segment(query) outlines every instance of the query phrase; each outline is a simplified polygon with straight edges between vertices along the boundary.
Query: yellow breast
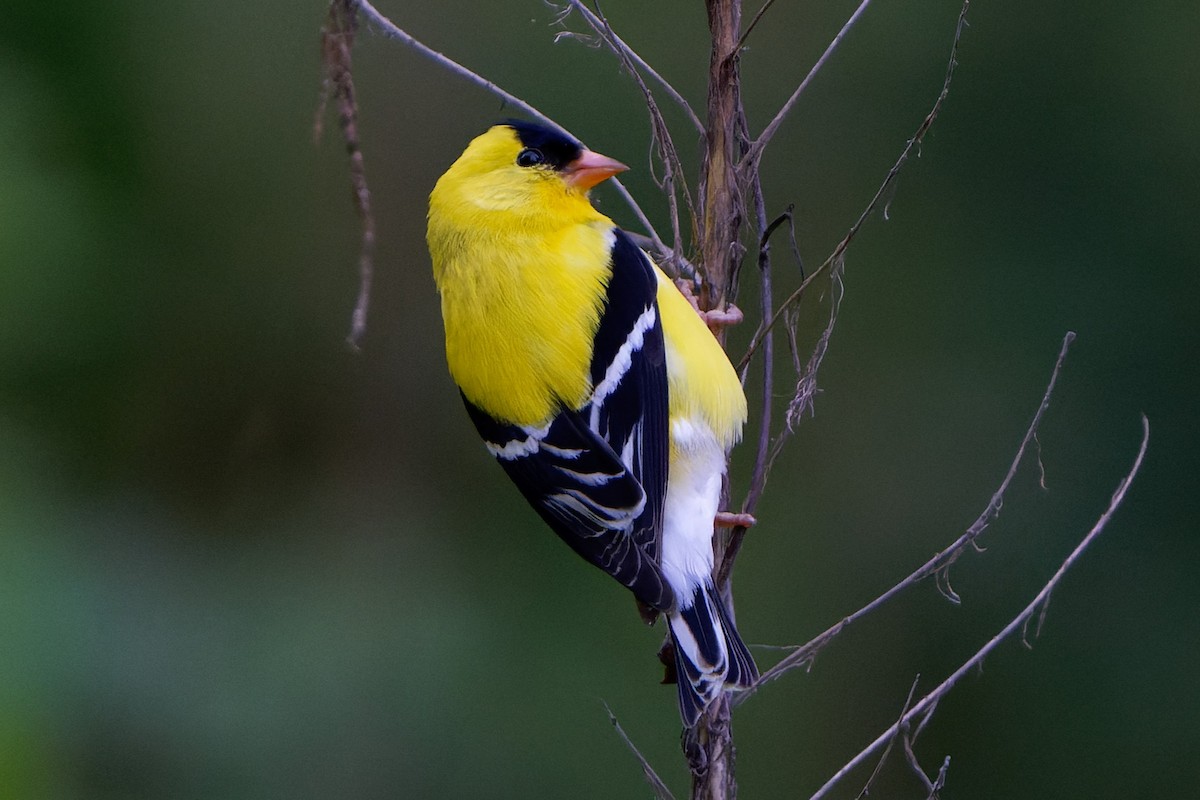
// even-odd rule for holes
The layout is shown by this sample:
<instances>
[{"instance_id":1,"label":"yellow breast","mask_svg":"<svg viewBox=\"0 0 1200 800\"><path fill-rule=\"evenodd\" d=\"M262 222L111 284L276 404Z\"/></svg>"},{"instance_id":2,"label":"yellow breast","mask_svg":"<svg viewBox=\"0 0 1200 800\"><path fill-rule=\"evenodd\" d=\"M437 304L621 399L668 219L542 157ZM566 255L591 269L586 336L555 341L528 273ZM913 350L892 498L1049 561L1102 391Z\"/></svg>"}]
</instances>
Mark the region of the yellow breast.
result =
<instances>
[{"instance_id":1,"label":"yellow breast","mask_svg":"<svg viewBox=\"0 0 1200 800\"><path fill-rule=\"evenodd\" d=\"M497 419L520 425L545 425L561 407L579 408L591 393L590 368L594 340L610 274L609 255L613 236L611 222L594 211L585 220L557 214L522 221L460 206L439 217L436 199L431 209L429 238L435 276L441 296L450 374L468 399Z\"/></svg>"}]
</instances>

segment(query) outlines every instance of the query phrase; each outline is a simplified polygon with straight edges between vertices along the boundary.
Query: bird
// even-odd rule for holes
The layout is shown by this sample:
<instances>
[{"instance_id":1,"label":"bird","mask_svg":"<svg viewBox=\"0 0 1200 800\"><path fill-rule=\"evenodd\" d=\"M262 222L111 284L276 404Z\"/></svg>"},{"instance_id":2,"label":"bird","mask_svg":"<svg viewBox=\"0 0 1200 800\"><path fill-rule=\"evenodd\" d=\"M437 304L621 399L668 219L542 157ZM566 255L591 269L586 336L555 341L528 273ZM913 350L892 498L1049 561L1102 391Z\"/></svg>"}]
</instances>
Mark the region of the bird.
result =
<instances>
[{"instance_id":1,"label":"bird","mask_svg":"<svg viewBox=\"0 0 1200 800\"><path fill-rule=\"evenodd\" d=\"M751 687L759 673L713 580L713 536L728 452L739 439L747 415L745 393L726 354L689 300L630 236L591 204L589 190L628 167L587 148L561 130L539 122L506 119L474 138L436 183L429 198L427 240L443 318L447 366L484 445L540 517L574 551L630 589L649 622L660 613L668 620L681 719L689 730L721 692Z\"/></svg>"}]
</instances>

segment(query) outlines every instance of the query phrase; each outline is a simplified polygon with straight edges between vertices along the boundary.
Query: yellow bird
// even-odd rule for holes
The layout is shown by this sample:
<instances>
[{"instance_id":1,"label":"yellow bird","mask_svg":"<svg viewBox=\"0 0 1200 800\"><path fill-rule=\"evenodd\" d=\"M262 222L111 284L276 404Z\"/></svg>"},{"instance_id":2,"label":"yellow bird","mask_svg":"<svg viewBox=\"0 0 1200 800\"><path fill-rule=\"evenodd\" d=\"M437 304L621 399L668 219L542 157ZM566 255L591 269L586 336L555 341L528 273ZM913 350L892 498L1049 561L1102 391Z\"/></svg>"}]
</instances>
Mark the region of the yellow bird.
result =
<instances>
[{"instance_id":1,"label":"yellow bird","mask_svg":"<svg viewBox=\"0 0 1200 800\"><path fill-rule=\"evenodd\" d=\"M476 137L436 184L430 198L427 239L442 307L448 367L486 447L549 527L582 556L629 588L641 604L666 615L674 644L680 711L689 727L722 690L749 686L758 672L712 581L712 537L728 449L740 438L747 403L732 364L695 310L650 258L588 200L588 190L627 167L542 124L510 120Z\"/></svg>"}]
</instances>

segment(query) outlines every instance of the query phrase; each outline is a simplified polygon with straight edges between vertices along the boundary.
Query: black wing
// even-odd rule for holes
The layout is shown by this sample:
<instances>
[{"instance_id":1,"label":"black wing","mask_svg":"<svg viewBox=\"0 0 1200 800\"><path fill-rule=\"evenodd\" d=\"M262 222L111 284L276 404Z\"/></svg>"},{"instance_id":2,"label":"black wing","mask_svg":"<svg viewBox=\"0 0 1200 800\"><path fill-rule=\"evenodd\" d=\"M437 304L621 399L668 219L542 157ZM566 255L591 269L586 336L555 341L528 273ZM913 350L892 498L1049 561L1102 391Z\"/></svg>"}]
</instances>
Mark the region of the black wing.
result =
<instances>
[{"instance_id":1,"label":"black wing","mask_svg":"<svg viewBox=\"0 0 1200 800\"><path fill-rule=\"evenodd\" d=\"M545 429L513 425L496 420L464 398L468 412L494 456L541 517L575 551L631 589L638 599L655 609L670 609L675 599L658 566L663 507L668 471L668 418L665 352L656 299L657 279L645 255L618 229L612 251L612 276L607 287L606 302L596 335L591 368L593 394L580 409L563 409Z\"/></svg>"},{"instance_id":2,"label":"black wing","mask_svg":"<svg viewBox=\"0 0 1200 800\"><path fill-rule=\"evenodd\" d=\"M658 563L662 520L668 473L668 397L665 349L657 302L657 278L645 254L618 228L612 251L613 276L608 286L606 306L595 339L592 366L593 394L589 408L591 426L621 457L648 495L645 512L634 529L638 544Z\"/></svg>"}]
</instances>

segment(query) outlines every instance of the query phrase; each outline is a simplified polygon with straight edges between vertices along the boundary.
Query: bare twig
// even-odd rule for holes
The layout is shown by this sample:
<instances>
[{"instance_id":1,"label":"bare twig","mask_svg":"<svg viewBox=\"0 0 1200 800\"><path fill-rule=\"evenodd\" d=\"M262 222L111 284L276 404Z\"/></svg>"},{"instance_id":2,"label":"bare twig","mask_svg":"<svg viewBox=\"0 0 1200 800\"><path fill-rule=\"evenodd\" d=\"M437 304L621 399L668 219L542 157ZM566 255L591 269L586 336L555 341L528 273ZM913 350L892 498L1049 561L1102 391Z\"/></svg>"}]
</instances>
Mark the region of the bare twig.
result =
<instances>
[{"instance_id":1,"label":"bare twig","mask_svg":"<svg viewBox=\"0 0 1200 800\"><path fill-rule=\"evenodd\" d=\"M608 705L604 703L605 709L614 728L626 746L639 762L646 780L654 792L656 800L675 800L673 795L665 784L619 723L616 717Z\"/></svg>"},{"instance_id":2,"label":"bare twig","mask_svg":"<svg viewBox=\"0 0 1200 800\"><path fill-rule=\"evenodd\" d=\"M866 605L843 619L804 645L798 648L770 669L764 672L754 687L736 696L735 704L743 702L761 686L796 668L810 664L815 655L847 626L881 607L901 592L932 575L946 575L949 568L999 514L1005 492L1012 481L1028 447L1036 433L1050 400L1069 348L1076 335L1069 331L1065 336L1050 379L1040 403L1000 486L993 494L986 508L965 532L949 546L931 558L911 574ZM957 595L949 594L950 599L957 601Z\"/></svg>"},{"instance_id":3,"label":"bare twig","mask_svg":"<svg viewBox=\"0 0 1200 800\"><path fill-rule=\"evenodd\" d=\"M771 437L774 384L773 340L769 335L763 342L764 353L758 440L753 471L747 496L742 505L742 513L752 514L765 486ZM785 212L769 224L766 222L765 205L761 184L757 177L750 182L750 191L760 235L758 258L760 277L760 308L764 319L773 306L770 249L770 239L775 230L786 220L791 221L793 207L789 206ZM723 592L728 585L732 570L748 530L746 526L736 526L730 533L728 541L716 570L715 583Z\"/></svg>"},{"instance_id":4,"label":"bare twig","mask_svg":"<svg viewBox=\"0 0 1200 800\"><path fill-rule=\"evenodd\" d=\"M907 750L908 739L899 725L910 708L920 679L919 673L914 679L899 715L895 732L889 740L874 769L855 799L860 800L869 795L871 785L881 772L892 749L897 739L902 739L906 750Z\"/></svg>"},{"instance_id":5,"label":"bare twig","mask_svg":"<svg viewBox=\"0 0 1200 800\"><path fill-rule=\"evenodd\" d=\"M903 738L903 747L907 763L912 771L919 779L927 792L927 800L937 800L940 791L944 786L950 763L950 756L946 756L935 779L931 780L921 765L914 751L915 737L908 736L906 724Z\"/></svg>"},{"instance_id":6,"label":"bare twig","mask_svg":"<svg viewBox=\"0 0 1200 800\"><path fill-rule=\"evenodd\" d=\"M357 28L357 18L349 0L333 0L328 9L326 22L321 31L322 52L326 73L314 123L314 138L319 140L323 131L323 121L328 97L332 95L337 103L341 128L347 147L354 201L361 225L359 264L359 289L352 315L351 328L346 340L352 350L357 351L365 331L373 274L373 257L376 232L365 168L357 127L358 112L352 70L352 50Z\"/></svg>"},{"instance_id":7,"label":"bare twig","mask_svg":"<svg viewBox=\"0 0 1200 800\"><path fill-rule=\"evenodd\" d=\"M843 282L844 262L839 260L834 265L830 275L831 283L829 299L830 305L828 319L804 369L798 377L796 386L787 409L786 424L777 441L777 449L781 447L788 436L793 433L801 418L807 412L812 414L815 398L818 392L817 373L826 356L845 291ZM795 322L789 322L789 327L794 328Z\"/></svg>"},{"instance_id":8,"label":"bare twig","mask_svg":"<svg viewBox=\"0 0 1200 800\"><path fill-rule=\"evenodd\" d=\"M765 488L776 460L795 431L800 417L806 409L810 411L817 391L816 374L825 356L837 318L843 293L841 278L842 268L840 264L831 275L833 281L829 319L806 365L801 368L795 349L795 326L788 325L787 330L798 375L797 384L785 417L785 423L772 440L770 436L771 405L773 401L773 378L768 371L773 360L770 331L763 340L764 372L763 426L760 430L759 443L749 489L741 509L743 514L753 514ZM747 529L739 526L732 530L730 544L718 569L718 579L726 579L732 570L733 562L739 551ZM769 275L763 278L769 282Z\"/></svg>"},{"instance_id":9,"label":"bare twig","mask_svg":"<svg viewBox=\"0 0 1200 800\"><path fill-rule=\"evenodd\" d=\"M505 104L513 106L528 115L573 138L578 139L574 134L527 102L459 63L430 47L403 30L379 11L367 0L350 0L384 35L401 43L456 75L500 98ZM660 250L669 252L646 215L625 187L615 177L608 180L614 187Z\"/></svg>"},{"instance_id":10,"label":"bare twig","mask_svg":"<svg viewBox=\"0 0 1200 800\"><path fill-rule=\"evenodd\" d=\"M932 691L915 704L899 721L891 726L838 770L809 800L818 800L827 796L831 789L847 775L887 743L895 734L897 729L924 715L964 676L979 666L998 645L1011 636L1027 622L1048 599L1063 577L1107 526L1115 512L1123 502L1129 487L1141 468L1148 445L1149 435L1149 420L1142 415L1142 439L1136 456L1130 469L1117 486L1107 507L1090 530L1066 558L1055 573L1032 600L999 632ZM944 774L948 764L944 763L937 781L944 782Z\"/></svg>"},{"instance_id":11,"label":"bare twig","mask_svg":"<svg viewBox=\"0 0 1200 800\"><path fill-rule=\"evenodd\" d=\"M745 29L738 41L738 46L739 50L745 47L748 38L754 29L770 7L774 4L775 0L766 0L759 10L754 16L749 24Z\"/></svg>"},{"instance_id":12,"label":"bare twig","mask_svg":"<svg viewBox=\"0 0 1200 800\"><path fill-rule=\"evenodd\" d=\"M632 48L613 32L607 21L596 14L579 0L568 0L569 8L576 10L582 15L587 23L599 34L604 27L612 39L606 43L620 56L632 62L643 72L660 85L685 113L698 133L702 136L706 133L703 124L685 98L664 78L655 70Z\"/></svg>"},{"instance_id":13,"label":"bare twig","mask_svg":"<svg viewBox=\"0 0 1200 800\"><path fill-rule=\"evenodd\" d=\"M839 31L803 80L776 115L768 124L753 143L743 159L740 168L744 171L756 171L764 149L773 137L784 120L790 113L801 95L832 55L851 29L863 15L872 0L862 0L859 6ZM769 1L759 12L742 38L749 34L749 31L771 4Z\"/></svg>"},{"instance_id":14,"label":"bare twig","mask_svg":"<svg viewBox=\"0 0 1200 800\"><path fill-rule=\"evenodd\" d=\"M919 146L938 116L948 94L957 63L957 55L962 33L966 25L966 16L969 9L970 0L964 0L957 21L947 68L942 88L930 111L906 144L897 160L889 171L872 199L828 258L803 281L800 285L759 329L738 366L739 371L757 350L765 333L772 328L789 307L798 302L809 285L832 265L844 258L844 254L861 227L876 209L884 196L889 192L899 173L915 149ZM750 155L743 159L744 168L751 166Z\"/></svg>"},{"instance_id":15,"label":"bare twig","mask_svg":"<svg viewBox=\"0 0 1200 800\"><path fill-rule=\"evenodd\" d=\"M682 194L689 213L691 229L695 231L696 223L695 208L688 190L683 168L668 127L650 89L638 71L631 51L617 35L597 5L594 13L589 10L578 0L570 0L571 7L581 10L586 20L600 38L617 57L625 71L629 74L642 93L650 117L654 144L663 165L664 175L659 185L667 197L672 229L673 243L669 261L672 268L678 273L678 264L684 260L677 193Z\"/></svg>"}]
</instances>

